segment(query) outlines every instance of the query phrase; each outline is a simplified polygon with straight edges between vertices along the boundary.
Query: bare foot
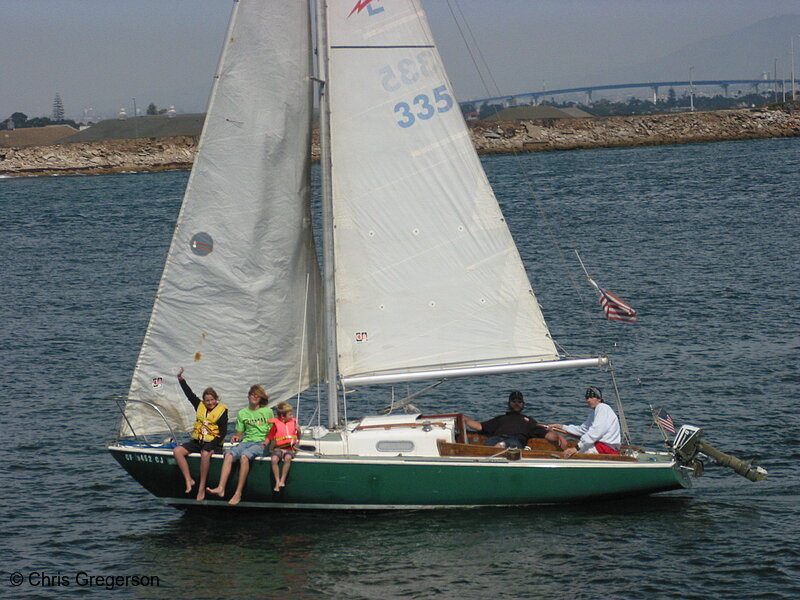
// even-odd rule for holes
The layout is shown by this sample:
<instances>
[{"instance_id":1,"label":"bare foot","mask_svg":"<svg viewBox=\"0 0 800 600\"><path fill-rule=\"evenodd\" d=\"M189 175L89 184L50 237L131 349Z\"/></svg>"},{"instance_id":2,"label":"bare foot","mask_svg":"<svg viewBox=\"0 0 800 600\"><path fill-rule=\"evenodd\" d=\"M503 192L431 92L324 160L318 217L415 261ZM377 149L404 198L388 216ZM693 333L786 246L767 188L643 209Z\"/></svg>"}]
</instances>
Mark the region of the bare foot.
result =
<instances>
[{"instance_id":1,"label":"bare foot","mask_svg":"<svg viewBox=\"0 0 800 600\"><path fill-rule=\"evenodd\" d=\"M225 491L224 488L216 487L218 488L211 488L207 487L206 490L209 493L219 496L220 498L224 498Z\"/></svg>"},{"instance_id":2,"label":"bare foot","mask_svg":"<svg viewBox=\"0 0 800 600\"><path fill-rule=\"evenodd\" d=\"M283 481L279 483L278 487L281 488L285 487L285 481L284 483Z\"/></svg>"},{"instance_id":3,"label":"bare foot","mask_svg":"<svg viewBox=\"0 0 800 600\"><path fill-rule=\"evenodd\" d=\"M185 494L187 494L191 493L192 489L195 484L195 480L188 480L187 482L186 480L186 485Z\"/></svg>"},{"instance_id":4,"label":"bare foot","mask_svg":"<svg viewBox=\"0 0 800 600\"><path fill-rule=\"evenodd\" d=\"M200 490L199 490L197 495L196 498L197 501L204 501L205 497L205 491L206 490L202 489Z\"/></svg>"},{"instance_id":5,"label":"bare foot","mask_svg":"<svg viewBox=\"0 0 800 600\"><path fill-rule=\"evenodd\" d=\"M280 484L276 484L276 486L274 488L274 492L279 492L281 487L281 485Z\"/></svg>"},{"instance_id":6,"label":"bare foot","mask_svg":"<svg viewBox=\"0 0 800 600\"><path fill-rule=\"evenodd\" d=\"M236 505L240 502L241 498L241 494L237 493L229 500L229 505Z\"/></svg>"}]
</instances>

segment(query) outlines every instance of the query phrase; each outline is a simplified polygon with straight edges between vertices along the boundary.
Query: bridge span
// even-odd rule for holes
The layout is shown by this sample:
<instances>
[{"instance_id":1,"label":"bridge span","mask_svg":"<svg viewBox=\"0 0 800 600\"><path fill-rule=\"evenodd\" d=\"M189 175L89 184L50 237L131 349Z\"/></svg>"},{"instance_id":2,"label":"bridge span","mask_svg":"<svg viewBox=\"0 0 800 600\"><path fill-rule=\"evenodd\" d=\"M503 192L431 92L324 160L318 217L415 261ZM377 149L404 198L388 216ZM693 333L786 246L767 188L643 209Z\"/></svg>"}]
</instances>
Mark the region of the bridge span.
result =
<instances>
[{"instance_id":1,"label":"bridge span","mask_svg":"<svg viewBox=\"0 0 800 600\"><path fill-rule=\"evenodd\" d=\"M702 86L717 86L721 88L724 96L728 96L729 87L737 85L749 86L757 93L760 85L771 85L776 87L787 83L781 80L771 79L726 79L722 80L683 80L591 86L560 89L514 94L474 100L460 101L460 105L469 104L482 105L492 103L501 103L505 105L513 105L522 99L529 99L538 103L543 97L580 93L586 94L587 103L592 102L592 93L596 91L643 88L650 88L653 93L653 102L658 101L658 93L660 88L687 87L691 89Z\"/></svg>"}]
</instances>

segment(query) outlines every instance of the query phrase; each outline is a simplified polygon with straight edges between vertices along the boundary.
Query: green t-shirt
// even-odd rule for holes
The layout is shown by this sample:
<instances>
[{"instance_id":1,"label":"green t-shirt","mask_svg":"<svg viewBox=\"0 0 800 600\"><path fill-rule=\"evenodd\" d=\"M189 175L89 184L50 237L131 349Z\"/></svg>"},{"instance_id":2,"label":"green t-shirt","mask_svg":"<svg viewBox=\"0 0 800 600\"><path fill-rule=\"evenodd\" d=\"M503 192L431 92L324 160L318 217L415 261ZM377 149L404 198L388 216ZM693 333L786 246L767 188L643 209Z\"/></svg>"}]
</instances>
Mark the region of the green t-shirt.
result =
<instances>
[{"instance_id":1,"label":"green t-shirt","mask_svg":"<svg viewBox=\"0 0 800 600\"><path fill-rule=\"evenodd\" d=\"M274 414L271 408L267 407L260 407L255 410L245 407L238 412L237 416L236 431L243 432L242 442L260 442L265 440L268 432L273 426L268 420L274 418Z\"/></svg>"}]
</instances>

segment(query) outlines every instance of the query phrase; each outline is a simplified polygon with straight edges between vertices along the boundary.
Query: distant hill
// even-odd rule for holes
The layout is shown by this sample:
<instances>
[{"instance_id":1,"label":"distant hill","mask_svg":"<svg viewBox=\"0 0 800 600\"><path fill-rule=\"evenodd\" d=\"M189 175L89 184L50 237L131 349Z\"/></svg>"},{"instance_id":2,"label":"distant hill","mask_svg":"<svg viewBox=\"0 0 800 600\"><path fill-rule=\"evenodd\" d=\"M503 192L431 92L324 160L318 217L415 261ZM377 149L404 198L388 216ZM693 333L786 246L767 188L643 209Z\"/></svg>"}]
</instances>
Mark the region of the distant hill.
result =
<instances>
[{"instance_id":1,"label":"distant hill","mask_svg":"<svg viewBox=\"0 0 800 600\"><path fill-rule=\"evenodd\" d=\"M74 134L78 131L69 125L49 125L51 126L22 128L11 130L0 130L0 147L19 147L42 146L49 145Z\"/></svg>"},{"instance_id":2,"label":"distant hill","mask_svg":"<svg viewBox=\"0 0 800 600\"><path fill-rule=\"evenodd\" d=\"M205 118L205 114L201 113L194 114L182 114L171 117L166 115L148 116L141 116L134 118L104 120L65 139L60 140L59 143L66 143L87 142L112 139L158 138L177 136L200 136Z\"/></svg>"},{"instance_id":3,"label":"distant hill","mask_svg":"<svg viewBox=\"0 0 800 600\"><path fill-rule=\"evenodd\" d=\"M772 78L775 58L778 58L778 77L790 78L790 41L793 35L800 33L800 13L784 15L760 21L750 26L728 34L703 40L660 58L641 63L609 69L595 74L587 85L600 85L610 83L619 83L674 80L688 80L689 67L693 65L693 76L694 80L711 79L760 79L765 71ZM795 78L800 74L800 38L795 38Z\"/></svg>"}]
</instances>

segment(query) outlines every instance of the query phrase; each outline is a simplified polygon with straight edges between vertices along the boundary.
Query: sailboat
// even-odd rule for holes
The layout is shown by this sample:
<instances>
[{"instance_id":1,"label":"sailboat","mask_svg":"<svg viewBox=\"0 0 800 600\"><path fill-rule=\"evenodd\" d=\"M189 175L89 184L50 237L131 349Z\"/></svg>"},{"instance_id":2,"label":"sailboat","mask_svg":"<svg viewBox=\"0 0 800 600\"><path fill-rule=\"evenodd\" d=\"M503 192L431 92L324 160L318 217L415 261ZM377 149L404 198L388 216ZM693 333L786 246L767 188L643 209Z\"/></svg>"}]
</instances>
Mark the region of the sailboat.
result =
<instances>
[{"instance_id":1,"label":"sailboat","mask_svg":"<svg viewBox=\"0 0 800 600\"><path fill-rule=\"evenodd\" d=\"M392 385L511 373L608 366L607 357L561 357L547 327L518 251L473 146L419 0L318 0L315 10L305 1L237 0L234 5L197 154L124 407L119 436L108 449L123 468L153 494L172 506L228 506L225 500L188 496L170 448L191 429L195 416L173 373L185 365L187 381L213 385L233 414L245 405L247 387L262 382L274 404L325 381L328 425L306 423L287 485L275 493L268 458L255 459L239 508L402 509L532 505L654 493L688 487L695 453L651 452L631 447L617 456L576 454L567 459L546 440L530 440L530 449L515 452L484 446L481 436L467 431L463 414L407 413L366 416L351 422L341 416L347 392L361 386ZM313 237L310 185L312 116L319 113L322 183L322 250L320 262ZM212 457L210 482L217 479L223 456ZM199 455L188 456L193 475L198 470Z\"/></svg>"}]
</instances>

